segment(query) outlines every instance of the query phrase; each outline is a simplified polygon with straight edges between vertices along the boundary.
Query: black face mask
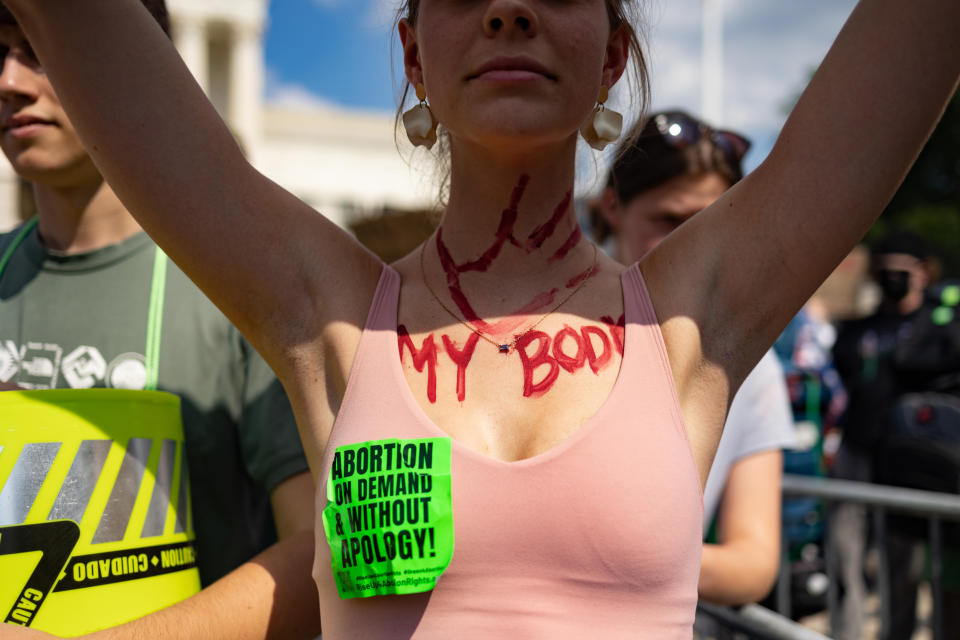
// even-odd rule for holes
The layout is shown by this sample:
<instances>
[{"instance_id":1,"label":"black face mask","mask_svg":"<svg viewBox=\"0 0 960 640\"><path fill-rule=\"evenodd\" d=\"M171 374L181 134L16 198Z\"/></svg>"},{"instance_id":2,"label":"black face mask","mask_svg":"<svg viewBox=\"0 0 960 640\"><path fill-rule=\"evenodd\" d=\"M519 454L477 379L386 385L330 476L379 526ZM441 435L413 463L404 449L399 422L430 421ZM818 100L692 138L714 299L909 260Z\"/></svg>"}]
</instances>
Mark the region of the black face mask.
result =
<instances>
[{"instance_id":1,"label":"black face mask","mask_svg":"<svg viewBox=\"0 0 960 640\"><path fill-rule=\"evenodd\" d=\"M877 273L877 281L882 291L885 298L894 301L900 301L909 293L910 272L899 270L882 269Z\"/></svg>"}]
</instances>

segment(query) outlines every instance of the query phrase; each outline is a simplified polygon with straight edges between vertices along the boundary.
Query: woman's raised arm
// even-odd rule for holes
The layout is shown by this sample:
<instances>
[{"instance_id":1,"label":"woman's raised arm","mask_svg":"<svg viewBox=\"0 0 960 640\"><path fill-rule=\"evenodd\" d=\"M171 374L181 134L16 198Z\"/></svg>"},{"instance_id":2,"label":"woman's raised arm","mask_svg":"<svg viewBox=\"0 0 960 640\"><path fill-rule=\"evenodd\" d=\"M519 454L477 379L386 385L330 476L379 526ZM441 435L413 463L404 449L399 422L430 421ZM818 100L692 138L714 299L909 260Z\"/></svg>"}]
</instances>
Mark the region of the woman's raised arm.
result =
<instances>
[{"instance_id":1,"label":"woman's raised arm","mask_svg":"<svg viewBox=\"0 0 960 640\"><path fill-rule=\"evenodd\" d=\"M954 91L960 74L960 3L955 0L861 0L788 120L770 156L756 171L663 242L644 265L662 323L669 326L671 318L687 317L695 321L672 323L678 330L667 336L675 371L681 376L703 370L704 361L720 368L734 387L771 344L779 332L882 212L920 150Z\"/></svg>"},{"instance_id":2,"label":"woman's raised arm","mask_svg":"<svg viewBox=\"0 0 960 640\"><path fill-rule=\"evenodd\" d=\"M156 241L258 346L275 353L291 343L304 344L332 320L362 321L380 270L380 262L337 227L252 168L165 35L138 0L4 0L18 20L94 160L123 202Z\"/></svg>"}]
</instances>

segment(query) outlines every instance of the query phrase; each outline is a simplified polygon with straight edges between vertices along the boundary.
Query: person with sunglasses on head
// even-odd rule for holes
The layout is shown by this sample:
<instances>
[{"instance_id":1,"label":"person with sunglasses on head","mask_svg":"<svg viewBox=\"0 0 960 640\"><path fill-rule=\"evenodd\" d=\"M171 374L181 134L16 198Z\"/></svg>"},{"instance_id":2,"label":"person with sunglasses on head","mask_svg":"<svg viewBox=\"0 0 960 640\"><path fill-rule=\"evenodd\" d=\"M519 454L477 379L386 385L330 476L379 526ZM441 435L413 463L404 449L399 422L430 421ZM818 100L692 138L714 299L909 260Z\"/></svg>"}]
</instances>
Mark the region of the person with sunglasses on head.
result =
<instances>
[{"instance_id":1,"label":"person with sunglasses on head","mask_svg":"<svg viewBox=\"0 0 960 640\"><path fill-rule=\"evenodd\" d=\"M313 554L312 484L290 404L279 381L262 358L180 269L170 263L125 208L88 153L26 37L6 7L0 3L0 147L18 176L31 183L37 216L0 239L0 390L89 388L156 389L176 394L180 399L190 491L191 527L196 535L197 568L203 589L193 597L124 625L95 633L96 638L312 638L320 634L318 612L308 568ZM164 0L143 0L147 17L165 39L169 21ZM40 632L12 627L15 618L8 615L9 624L0 623L0 637ZM139 577L130 589L136 590L151 577ZM87 456L89 474L96 468L95 456ZM12 516L0 526L22 524ZM87 605L110 606L109 602L91 602ZM0 474L0 490L7 478Z\"/></svg>"},{"instance_id":2,"label":"person with sunglasses on head","mask_svg":"<svg viewBox=\"0 0 960 640\"><path fill-rule=\"evenodd\" d=\"M782 449L794 445L793 422L783 372L775 354L769 350L746 378L732 401L704 491L704 517L705 533L715 526L716 543L704 544L698 589L701 598L718 604L739 605L762 600L776 580L780 553L780 480L782 473ZM598 242L612 243L617 260L627 265L640 260L676 229L710 205L743 177L742 160L751 143L735 132L715 130L681 110L651 114L638 137L618 151L605 188L592 215L595 236Z\"/></svg>"},{"instance_id":3,"label":"person with sunglasses on head","mask_svg":"<svg viewBox=\"0 0 960 640\"><path fill-rule=\"evenodd\" d=\"M633 266L619 264L582 237L572 205L578 138L598 147L616 138L618 119L604 102L633 59L640 91L646 91L644 54L628 15L641 4L630 0L409 0L400 4L398 26L406 78L418 97L403 119L410 140L450 161L444 215L436 233L410 255L386 266L336 225L252 168L174 50L134 0L8 0L104 174L139 221L260 350L288 391L316 481L318 522L314 567L325 637L629 637L690 639L696 606L702 535L702 492L732 396L790 319L871 225L924 142L960 77L960 5L954 0L862 0L791 116L766 162Z\"/></svg>"}]
</instances>

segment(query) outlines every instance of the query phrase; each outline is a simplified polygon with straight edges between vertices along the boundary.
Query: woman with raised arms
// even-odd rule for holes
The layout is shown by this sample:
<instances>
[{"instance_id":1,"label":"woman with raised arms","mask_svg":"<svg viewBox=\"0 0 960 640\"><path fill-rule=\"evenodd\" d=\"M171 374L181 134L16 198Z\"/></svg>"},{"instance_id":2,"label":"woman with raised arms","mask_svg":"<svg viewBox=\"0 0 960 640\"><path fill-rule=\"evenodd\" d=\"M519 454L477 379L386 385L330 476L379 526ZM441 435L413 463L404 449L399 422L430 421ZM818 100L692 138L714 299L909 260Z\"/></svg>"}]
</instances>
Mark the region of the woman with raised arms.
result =
<instances>
[{"instance_id":1,"label":"woman with raised arms","mask_svg":"<svg viewBox=\"0 0 960 640\"><path fill-rule=\"evenodd\" d=\"M441 226L422 248L386 267L339 228L253 170L173 49L136 0L8 0L101 170L150 234L250 338L276 370L291 397L318 487L317 576L325 637L609 637L690 638L697 593L702 485L717 445L728 402L743 379L788 321L883 210L956 87L960 68L960 4L954 0L861 0L761 166L633 267L606 258L579 232L571 205L577 137L583 124L592 138L608 136L612 118L595 109L639 53L627 15L629 0L408 0L402 8L399 30L407 79L424 98L408 119L412 138L429 142L434 121L449 138L449 196Z\"/></svg>"}]
</instances>

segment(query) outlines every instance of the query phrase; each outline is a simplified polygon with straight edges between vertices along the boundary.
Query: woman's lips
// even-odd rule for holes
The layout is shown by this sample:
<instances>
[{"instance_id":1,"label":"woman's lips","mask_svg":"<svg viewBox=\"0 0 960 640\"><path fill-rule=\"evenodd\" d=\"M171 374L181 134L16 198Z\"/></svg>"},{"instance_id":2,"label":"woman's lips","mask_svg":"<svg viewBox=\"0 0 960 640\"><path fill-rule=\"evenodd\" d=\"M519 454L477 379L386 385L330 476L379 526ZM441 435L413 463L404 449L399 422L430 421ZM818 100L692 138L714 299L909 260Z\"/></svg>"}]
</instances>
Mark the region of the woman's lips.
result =
<instances>
[{"instance_id":1,"label":"woman's lips","mask_svg":"<svg viewBox=\"0 0 960 640\"><path fill-rule=\"evenodd\" d=\"M541 73L535 71L523 69L492 69L479 74L473 79L484 82L509 83L523 83L546 79L546 76Z\"/></svg>"},{"instance_id":2,"label":"woman's lips","mask_svg":"<svg viewBox=\"0 0 960 640\"><path fill-rule=\"evenodd\" d=\"M52 126L50 123L38 122L32 122L19 125L12 125L4 127L3 134L18 139L33 137L39 134Z\"/></svg>"},{"instance_id":3,"label":"woman's lips","mask_svg":"<svg viewBox=\"0 0 960 640\"><path fill-rule=\"evenodd\" d=\"M557 79L545 67L534 58L526 56L501 56L489 60L476 69L467 79L472 80L478 80L484 82L509 83L525 83L544 79L553 80Z\"/></svg>"}]
</instances>

